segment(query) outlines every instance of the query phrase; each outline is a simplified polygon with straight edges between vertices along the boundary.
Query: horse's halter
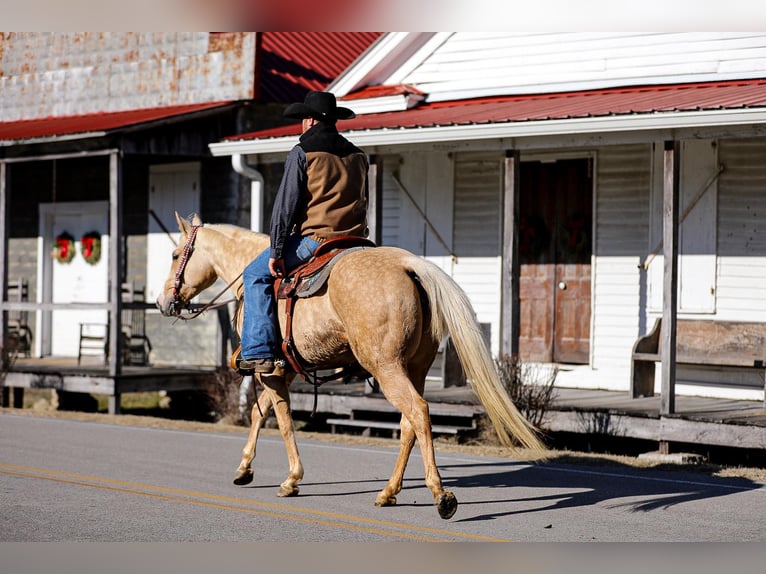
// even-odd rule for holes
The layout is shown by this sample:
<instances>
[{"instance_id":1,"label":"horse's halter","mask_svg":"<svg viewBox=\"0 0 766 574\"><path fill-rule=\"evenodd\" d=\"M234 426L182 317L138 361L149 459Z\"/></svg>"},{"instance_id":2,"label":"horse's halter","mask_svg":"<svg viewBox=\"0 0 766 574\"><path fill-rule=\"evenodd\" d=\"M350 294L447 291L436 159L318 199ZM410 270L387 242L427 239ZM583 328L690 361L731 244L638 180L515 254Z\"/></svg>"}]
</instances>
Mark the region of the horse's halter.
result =
<instances>
[{"instance_id":1,"label":"horse's halter","mask_svg":"<svg viewBox=\"0 0 766 574\"><path fill-rule=\"evenodd\" d=\"M179 315L185 305L180 296L180 290L183 283L183 276L189 259L193 251L193 247L196 237L198 231L201 226L192 226L181 254L179 264L175 275L171 301L168 307L169 314Z\"/></svg>"}]
</instances>

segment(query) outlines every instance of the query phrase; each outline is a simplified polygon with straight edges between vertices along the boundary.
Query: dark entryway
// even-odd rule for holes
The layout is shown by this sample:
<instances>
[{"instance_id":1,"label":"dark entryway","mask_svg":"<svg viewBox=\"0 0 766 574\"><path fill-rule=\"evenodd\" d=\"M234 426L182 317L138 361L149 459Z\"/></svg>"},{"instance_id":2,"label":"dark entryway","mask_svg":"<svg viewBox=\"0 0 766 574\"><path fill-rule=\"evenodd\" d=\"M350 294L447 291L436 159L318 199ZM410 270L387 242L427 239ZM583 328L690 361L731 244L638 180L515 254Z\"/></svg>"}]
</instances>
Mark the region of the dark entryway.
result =
<instances>
[{"instance_id":1,"label":"dark entryway","mask_svg":"<svg viewBox=\"0 0 766 574\"><path fill-rule=\"evenodd\" d=\"M591 313L592 196L592 159L574 159L551 162L522 162L520 172L520 215L519 238L520 282L520 328L519 351L522 360L568 363L588 363Z\"/></svg>"}]
</instances>

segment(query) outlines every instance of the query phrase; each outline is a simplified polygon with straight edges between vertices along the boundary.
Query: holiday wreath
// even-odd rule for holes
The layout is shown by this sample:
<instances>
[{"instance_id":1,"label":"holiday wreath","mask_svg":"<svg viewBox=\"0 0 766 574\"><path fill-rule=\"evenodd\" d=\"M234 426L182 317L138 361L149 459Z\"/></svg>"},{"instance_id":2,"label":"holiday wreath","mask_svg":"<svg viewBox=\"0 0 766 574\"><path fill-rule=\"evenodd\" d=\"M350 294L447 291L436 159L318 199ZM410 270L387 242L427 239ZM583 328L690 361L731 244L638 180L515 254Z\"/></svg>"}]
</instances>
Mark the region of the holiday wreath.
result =
<instances>
[{"instance_id":1,"label":"holiday wreath","mask_svg":"<svg viewBox=\"0 0 766 574\"><path fill-rule=\"evenodd\" d=\"M69 264L75 256L75 251L74 236L65 231L55 237L54 241L54 245L51 252L51 256L60 263L65 264Z\"/></svg>"},{"instance_id":2,"label":"holiday wreath","mask_svg":"<svg viewBox=\"0 0 766 574\"><path fill-rule=\"evenodd\" d=\"M80 250L83 257L88 264L95 265L100 260L101 254L101 235L96 231L92 231L83 235L80 240Z\"/></svg>"}]
</instances>

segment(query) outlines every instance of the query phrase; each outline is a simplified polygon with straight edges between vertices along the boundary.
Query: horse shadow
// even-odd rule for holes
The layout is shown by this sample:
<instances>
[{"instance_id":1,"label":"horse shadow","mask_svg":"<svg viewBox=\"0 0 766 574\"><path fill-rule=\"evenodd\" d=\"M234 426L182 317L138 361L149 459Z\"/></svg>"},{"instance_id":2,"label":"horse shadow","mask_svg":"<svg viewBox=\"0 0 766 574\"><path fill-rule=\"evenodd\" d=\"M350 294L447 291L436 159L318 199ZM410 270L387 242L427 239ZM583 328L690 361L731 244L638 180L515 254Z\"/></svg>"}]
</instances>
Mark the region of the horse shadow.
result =
<instances>
[{"instance_id":1,"label":"horse shadow","mask_svg":"<svg viewBox=\"0 0 766 574\"><path fill-rule=\"evenodd\" d=\"M546 511L590 506L615 501L607 508L624 509L630 512L648 512L665 509L687 502L728 496L742 491L763 488L762 484L743 478L722 478L704 470L682 470L676 465L657 465L650 468L638 468L593 457L570 457L565 455L554 460L538 463L512 461L474 462L438 465L444 487L457 493L461 507L490 508L490 512L464 518L455 522L469 522L493 520L509 516L531 514ZM300 498L377 494L386 480L361 478L354 480L315 482L302 482ZM414 493L425 488L422 473L409 470L404 477L402 493ZM421 502L408 502L400 495L397 507L422 507L433 506L429 495ZM480 489L500 494L480 499L470 498L471 491ZM524 494L530 490L544 490L545 494L530 496ZM265 489L279 486L262 484L248 488ZM347 490L333 488L344 485L358 487ZM518 503L526 503L523 508L518 508Z\"/></svg>"},{"instance_id":2,"label":"horse shadow","mask_svg":"<svg viewBox=\"0 0 766 574\"><path fill-rule=\"evenodd\" d=\"M461 501L461 506L479 505L498 510L460 520L464 522L491 520L514 515L531 514L543 511L584 507L605 503L612 509L624 509L630 512L648 512L666 509L687 502L722 497L746 490L756 490L764 486L746 478L719 478L710 472L681 470L676 465L659 465L649 468L638 468L615 463L604 466L602 459L593 458L588 465L588 457L578 458L576 462L567 462L570 457L564 456L556 462L531 463L503 462L457 464L441 466L445 488L458 489L487 488L491 490L508 489L545 489L548 493L543 495L493 498L478 500ZM539 503L535 508L509 509L508 503ZM474 473L449 477L450 470L463 470L467 468L474 469Z\"/></svg>"}]
</instances>

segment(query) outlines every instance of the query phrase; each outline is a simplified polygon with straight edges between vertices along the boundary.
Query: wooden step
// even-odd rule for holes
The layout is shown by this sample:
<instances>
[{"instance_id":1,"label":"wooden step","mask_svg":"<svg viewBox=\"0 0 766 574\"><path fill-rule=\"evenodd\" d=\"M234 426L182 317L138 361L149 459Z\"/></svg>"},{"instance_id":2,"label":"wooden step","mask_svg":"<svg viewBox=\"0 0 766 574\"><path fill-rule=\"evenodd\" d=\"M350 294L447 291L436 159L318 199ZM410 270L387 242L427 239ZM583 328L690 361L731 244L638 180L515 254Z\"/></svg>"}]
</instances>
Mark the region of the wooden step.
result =
<instances>
[{"instance_id":1,"label":"wooden step","mask_svg":"<svg viewBox=\"0 0 766 574\"><path fill-rule=\"evenodd\" d=\"M338 418L331 418L326 421L331 427L332 433L336 434L336 427L340 426L362 428L366 437L372 428L392 431L394 437L398 436L401 425L397 422L369 420ZM462 432L475 430L473 426L448 425L440 424L432 424L431 430L433 434L445 434L456 435Z\"/></svg>"}]
</instances>

